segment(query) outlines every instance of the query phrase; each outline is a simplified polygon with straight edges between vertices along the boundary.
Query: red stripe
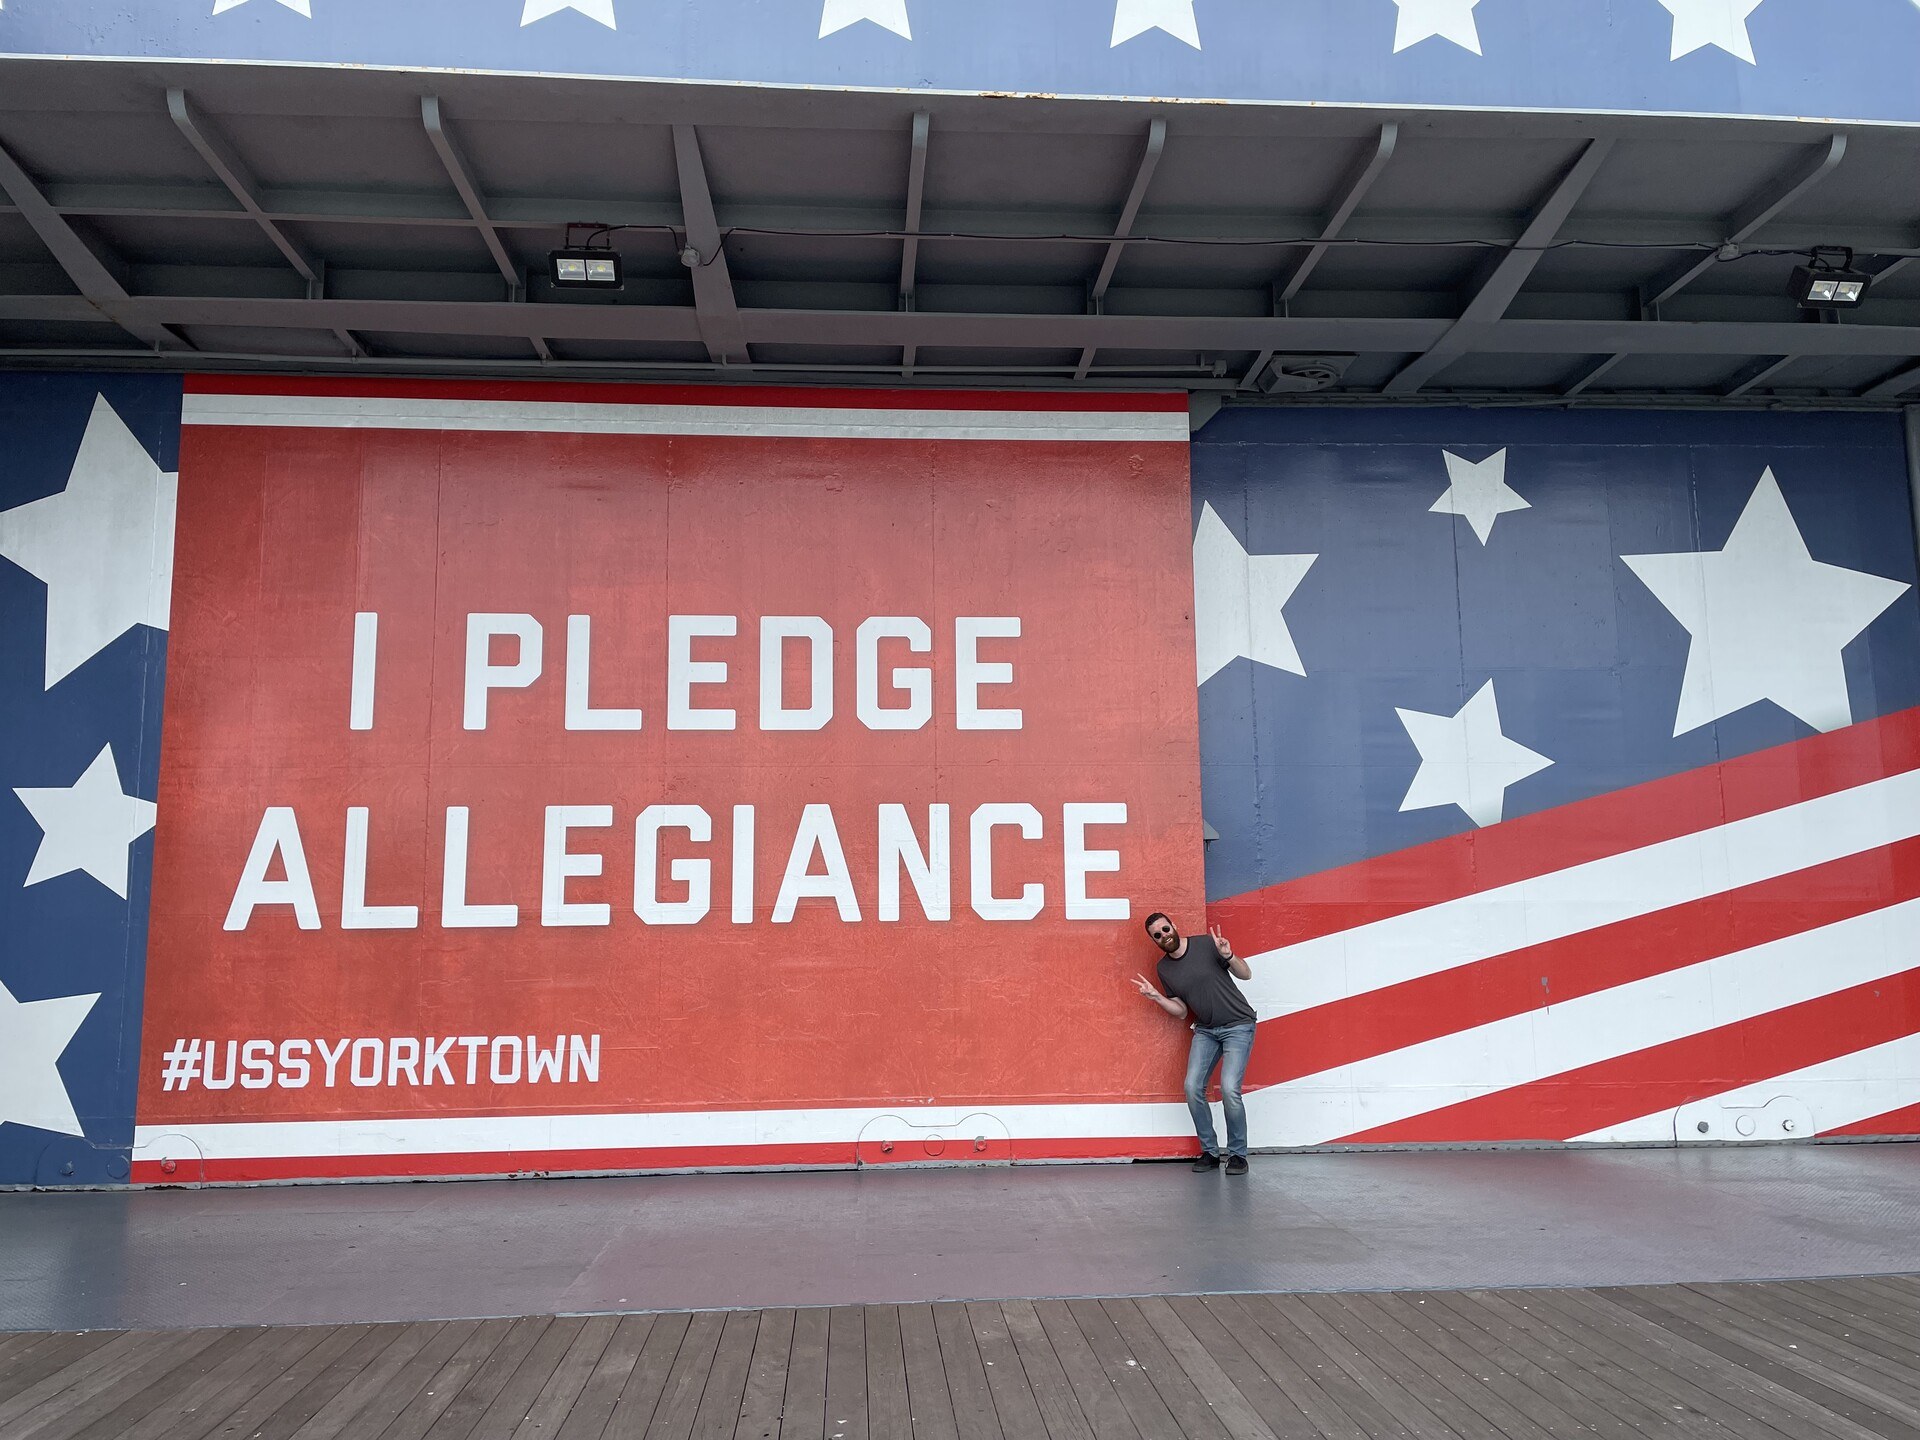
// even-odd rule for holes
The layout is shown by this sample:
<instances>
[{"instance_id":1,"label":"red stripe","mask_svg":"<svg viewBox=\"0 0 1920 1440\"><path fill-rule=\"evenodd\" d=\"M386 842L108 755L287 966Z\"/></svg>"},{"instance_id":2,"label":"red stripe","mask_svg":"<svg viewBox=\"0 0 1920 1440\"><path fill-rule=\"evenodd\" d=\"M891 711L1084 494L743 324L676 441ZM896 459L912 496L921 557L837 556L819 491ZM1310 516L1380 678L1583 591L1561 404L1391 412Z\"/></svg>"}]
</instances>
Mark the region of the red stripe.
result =
<instances>
[{"instance_id":1,"label":"red stripe","mask_svg":"<svg viewBox=\"0 0 1920 1440\"><path fill-rule=\"evenodd\" d=\"M1920 895L1920 839L1913 839L1589 931L1262 1022L1247 1078L1248 1089L1273 1085L1667 972L1858 916Z\"/></svg>"},{"instance_id":2,"label":"red stripe","mask_svg":"<svg viewBox=\"0 0 1920 1440\"><path fill-rule=\"evenodd\" d=\"M1835 1137L1877 1137L1898 1136L1909 1137L1920 1136L1920 1103L1903 1107L1842 1127L1821 1133Z\"/></svg>"},{"instance_id":3,"label":"red stripe","mask_svg":"<svg viewBox=\"0 0 1920 1440\"><path fill-rule=\"evenodd\" d=\"M1912 970L1793 1006L1342 1138L1342 1144L1480 1143L1567 1139L1776 1077L1913 1034L1920 1009L1920 970Z\"/></svg>"},{"instance_id":4,"label":"red stripe","mask_svg":"<svg viewBox=\"0 0 1920 1440\"><path fill-rule=\"evenodd\" d=\"M317 1179L462 1178L638 1171L790 1168L842 1169L861 1164L925 1163L932 1158L970 1163L959 1157L908 1155L862 1157L850 1142L804 1144L594 1149L583 1150L298 1157L214 1158L199 1162L181 1161L169 1172L160 1161L139 1160L132 1163L130 1181L137 1185L177 1185L203 1183L250 1183ZM1198 1153L1197 1140L1190 1136L1015 1141L1011 1158L1017 1161L1184 1158ZM1001 1145L988 1163L1008 1161L1007 1146Z\"/></svg>"},{"instance_id":5,"label":"red stripe","mask_svg":"<svg viewBox=\"0 0 1920 1440\"><path fill-rule=\"evenodd\" d=\"M536 381L449 381L394 378L344 379L238 375L198 374L185 377L188 394L279 396L329 396L350 398L729 407L789 407L807 409L866 409L912 411L1014 411L1052 413L1185 413L1189 404L1184 394L813 389L801 387L708 386Z\"/></svg>"},{"instance_id":6,"label":"red stripe","mask_svg":"<svg viewBox=\"0 0 1920 1440\"><path fill-rule=\"evenodd\" d=\"M1259 954L1736 821L1920 768L1920 707L1710 766L1210 903L1208 922L1224 928L1242 954Z\"/></svg>"}]
</instances>

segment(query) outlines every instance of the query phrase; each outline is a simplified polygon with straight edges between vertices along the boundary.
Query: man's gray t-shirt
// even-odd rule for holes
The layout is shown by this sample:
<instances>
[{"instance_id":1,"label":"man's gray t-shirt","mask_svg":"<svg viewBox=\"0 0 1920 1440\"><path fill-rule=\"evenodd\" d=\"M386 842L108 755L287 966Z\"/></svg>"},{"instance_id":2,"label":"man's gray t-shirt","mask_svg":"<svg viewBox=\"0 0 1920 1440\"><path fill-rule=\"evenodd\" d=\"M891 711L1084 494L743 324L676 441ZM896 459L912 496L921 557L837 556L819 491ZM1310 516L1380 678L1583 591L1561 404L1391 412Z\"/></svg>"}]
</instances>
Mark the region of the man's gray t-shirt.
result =
<instances>
[{"instance_id":1,"label":"man's gray t-shirt","mask_svg":"<svg viewBox=\"0 0 1920 1440\"><path fill-rule=\"evenodd\" d=\"M1194 1022L1202 1027L1213 1028L1256 1023L1256 1014L1235 982L1211 937L1188 937L1182 958L1162 957L1156 969L1164 994L1185 1004Z\"/></svg>"}]
</instances>

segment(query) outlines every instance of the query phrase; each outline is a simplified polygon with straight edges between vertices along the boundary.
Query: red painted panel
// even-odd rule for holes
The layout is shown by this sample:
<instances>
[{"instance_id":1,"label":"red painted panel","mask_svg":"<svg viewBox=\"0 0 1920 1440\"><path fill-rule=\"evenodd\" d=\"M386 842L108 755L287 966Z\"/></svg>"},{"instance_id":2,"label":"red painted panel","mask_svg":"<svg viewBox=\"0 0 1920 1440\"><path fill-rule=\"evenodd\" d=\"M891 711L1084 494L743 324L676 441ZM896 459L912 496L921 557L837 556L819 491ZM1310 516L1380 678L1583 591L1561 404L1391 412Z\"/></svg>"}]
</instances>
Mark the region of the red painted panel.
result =
<instances>
[{"instance_id":1,"label":"red painted panel","mask_svg":"<svg viewBox=\"0 0 1920 1440\"><path fill-rule=\"evenodd\" d=\"M1172 442L712 437L188 424L184 445L139 1123L145 1132L218 1123L1006 1106L1178 1099L1179 1036L1126 997L1143 915L1154 907L1198 914L1202 901L1186 448ZM758 625L762 616L821 616L833 628L832 719L815 732L761 729ZM924 620L933 637L929 656L880 644L882 677L896 666L928 665L934 715L923 729L876 731L857 717L855 635L869 616ZM951 807L952 919L924 917L904 880L901 920L880 920L878 809L904 805L924 845L931 804ZM697 925L646 924L635 915L636 816L653 805L702 807L712 840L663 835L659 896L682 899L674 861L711 861L711 910ZM241 929L223 929L266 812L290 809L310 868L321 927L301 929L293 906L254 908ZM493 688L483 731L464 728L469 615L525 614L539 623L541 676L524 688ZM726 683L695 688L695 704L734 709L732 731L670 730L667 623L669 616L737 616L738 634L694 641L694 658L726 663ZM843 919L834 899L800 899L790 923L774 915L804 806L826 805L842 842L859 918ZM998 891L1044 886L1037 916L989 921L970 906L969 818L979 806L1030 804L1042 818L1040 839L993 832ZM1128 807L1126 824L1089 831L1088 845L1120 852L1120 874L1092 874L1090 894L1133 900L1126 919L1067 916L1063 806L1114 801ZM547 806L610 807L611 824L573 830L574 854L599 854L600 874L566 880L569 905L606 904L607 924L542 924ZM1019 617L1020 636L979 642L979 659L1012 666L1012 683L981 690L980 704L1019 708L1017 730L960 728L956 622L963 617ZM468 903L519 906L512 928L445 928L442 901L448 807L470 812ZM591 704L642 709L638 732L567 729L568 616L591 615ZM366 807L366 905L418 907L417 927L342 929L349 807ZM255 1157L223 1161L229 1174L474 1173L454 1154L362 1164ZM815 1132L779 1147L684 1146L564 1169L818 1155ZM379 614L374 723L370 732L349 729L356 612ZM752 916L732 919L735 806L755 806ZM559 1079L529 1077L533 1053L562 1037L599 1037L598 1075L564 1043ZM168 1053L194 1038L232 1088L208 1089L208 1069L169 1089ZM435 387L431 400L573 399L524 386ZM788 705L805 705L806 646L784 647ZM622 392L618 400L675 405L706 403L706 392ZM210 387L223 394L295 394L288 381ZM326 1084L323 1047L379 1041L378 1053L349 1046ZM900 397L859 396L872 407L906 410ZM858 1119L827 1148L851 1153Z\"/></svg>"}]
</instances>

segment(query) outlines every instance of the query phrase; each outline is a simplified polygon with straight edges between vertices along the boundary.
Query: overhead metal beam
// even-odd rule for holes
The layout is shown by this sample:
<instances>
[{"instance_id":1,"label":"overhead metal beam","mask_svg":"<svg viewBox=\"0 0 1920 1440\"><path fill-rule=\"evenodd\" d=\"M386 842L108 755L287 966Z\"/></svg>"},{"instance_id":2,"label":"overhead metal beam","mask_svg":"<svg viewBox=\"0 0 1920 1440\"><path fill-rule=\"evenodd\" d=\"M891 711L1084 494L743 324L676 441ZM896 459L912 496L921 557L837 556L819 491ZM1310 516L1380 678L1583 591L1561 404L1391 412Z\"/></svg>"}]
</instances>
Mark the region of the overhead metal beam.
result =
<instances>
[{"instance_id":1,"label":"overhead metal beam","mask_svg":"<svg viewBox=\"0 0 1920 1440\"><path fill-rule=\"evenodd\" d=\"M1400 133L1399 122L1388 122L1382 126L1375 143L1346 178L1340 197L1321 228L1319 237L1285 281L1277 284L1275 292L1276 307L1285 314L1285 308L1304 286L1331 248L1331 242L1338 238L1395 153Z\"/></svg>"},{"instance_id":2,"label":"overhead metal beam","mask_svg":"<svg viewBox=\"0 0 1920 1440\"><path fill-rule=\"evenodd\" d=\"M909 312L916 306L917 264L920 244L919 235L924 206L926 168L928 160L931 118L929 112L921 111L914 115L912 124L904 222L905 239L903 243L899 288L899 307ZM912 378L917 356L916 347L908 345L902 353L902 373L904 378Z\"/></svg>"},{"instance_id":3,"label":"overhead metal beam","mask_svg":"<svg viewBox=\"0 0 1920 1440\"><path fill-rule=\"evenodd\" d=\"M518 302L524 297L524 282L520 271L506 250L469 165L447 124L439 98L434 95L421 96L422 122L433 148L468 214L472 226L478 231L506 284L509 302ZM553 359L551 352L542 335L534 334L528 337L542 361Z\"/></svg>"},{"instance_id":4,"label":"overhead metal beam","mask_svg":"<svg viewBox=\"0 0 1920 1440\"><path fill-rule=\"evenodd\" d=\"M1167 133L1166 121L1158 118L1151 120L1140 160L1137 164L1134 179L1113 229L1113 238L1108 247L1099 271L1089 291L1089 308L1096 313L1100 311L1144 200L1164 149ZM1075 377L1083 380L1093 364L1096 350L1090 347L1082 351Z\"/></svg>"},{"instance_id":5,"label":"overhead metal beam","mask_svg":"<svg viewBox=\"0 0 1920 1440\"><path fill-rule=\"evenodd\" d=\"M1835 133L1823 146L1812 148L1770 186L1751 197L1728 221L1722 243L1742 244L1826 178L1843 160L1849 147L1846 135ZM1657 322L1659 307L1720 262L1714 253L1681 263L1641 293L1641 314ZM1627 351L1603 356L1561 393L1568 398L1575 398L1626 360ZM1755 350L1759 354L1778 353L1783 361L1797 358L1796 354Z\"/></svg>"},{"instance_id":6,"label":"overhead metal beam","mask_svg":"<svg viewBox=\"0 0 1920 1440\"><path fill-rule=\"evenodd\" d=\"M267 215L258 197L257 180L225 136L196 109L186 91L175 86L167 91L169 112L176 126L231 195L307 284L308 298L324 298L324 265L283 229L282 225ZM334 333L351 356L365 354L364 345L348 331L337 329Z\"/></svg>"},{"instance_id":7,"label":"overhead metal beam","mask_svg":"<svg viewBox=\"0 0 1920 1440\"><path fill-rule=\"evenodd\" d=\"M750 363L748 342L731 278L720 229L696 131L694 126L675 124L672 129L682 208L682 219L688 253L682 256L691 273L699 333L714 363L722 366Z\"/></svg>"},{"instance_id":8,"label":"overhead metal beam","mask_svg":"<svg viewBox=\"0 0 1920 1440\"><path fill-rule=\"evenodd\" d=\"M1810 150L1772 185L1751 197L1728 222L1725 243L1741 244L1753 237L1756 232L1812 190L1839 167L1848 150L1848 136L1836 132L1824 145ZM1647 307L1657 312L1657 308L1721 262L1711 253L1696 260L1682 263L1648 289Z\"/></svg>"},{"instance_id":9,"label":"overhead metal beam","mask_svg":"<svg viewBox=\"0 0 1920 1440\"><path fill-rule=\"evenodd\" d=\"M1615 142L1606 137L1590 140L1535 213L1514 248L1491 269L1455 324L1440 341L1401 370L1383 388L1389 395L1412 395L1484 339L1491 323L1503 317L1609 156Z\"/></svg>"},{"instance_id":10,"label":"overhead metal beam","mask_svg":"<svg viewBox=\"0 0 1920 1440\"><path fill-rule=\"evenodd\" d=\"M1163 352L1403 353L1430 350L1453 326L1447 319L979 312L757 308L733 312L744 344L838 345L898 349L905 345L1051 349L1118 348ZM417 301L147 295L125 301L129 319L151 325L200 325L305 330L347 329L427 334L682 343L702 340L709 320L690 307L669 305L505 304L495 301ZM1488 353L1533 354L1876 357L1898 362L1920 357L1920 327L1718 321L1680 322L1505 318L1492 323L1478 348ZM97 319L92 303L79 297L0 295L0 321Z\"/></svg>"},{"instance_id":11,"label":"overhead metal beam","mask_svg":"<svg viewBox=\"0 0 1920 1440\"><path fill-rule=\"evenodd\" d=\"M122 277L126 270L122 261L103 259L49 203L38 187L5 147L0 145L0 188L12 198L16 210L55 259L92 311L89 320L108 319L156 350L189 350L192 346L172 330L130 310L132 299Z\"/></svg>"},{"instance_id":12,"label":"overhead metal beam","mask_svg":"<svg viewBox=\"0 0 1920 1440\"><path fill-rule=\"evenodd\" d=\"M1629 358L1626 353L1614 353L1600 357L1560 392L1563 397L1572 398L1579 396Z\"/></svg>"},{"instance_id":13,"label":"overhead metal beam","mask_svg":"<svg viewBox=\"0 0 1920 1440\"><path fill-rule=\"evenodd\" d=\"M1794 356L1764 358L1722 393L1727 399L1738 398L1766 384L1797 362L1802 357Z\"/></svg>"},{"instance_id":14,"label":"overhead metal beam","mask_svg":"<svg viewBox=\"0 0 1920 1440\"><path fill-rule=\"evenodd\" d=\"M1915 365L1898 372L1864 391L1861 398L1874 399L1897 399L1920 391L1920 365Z\"/></svg>"}]
</instances>

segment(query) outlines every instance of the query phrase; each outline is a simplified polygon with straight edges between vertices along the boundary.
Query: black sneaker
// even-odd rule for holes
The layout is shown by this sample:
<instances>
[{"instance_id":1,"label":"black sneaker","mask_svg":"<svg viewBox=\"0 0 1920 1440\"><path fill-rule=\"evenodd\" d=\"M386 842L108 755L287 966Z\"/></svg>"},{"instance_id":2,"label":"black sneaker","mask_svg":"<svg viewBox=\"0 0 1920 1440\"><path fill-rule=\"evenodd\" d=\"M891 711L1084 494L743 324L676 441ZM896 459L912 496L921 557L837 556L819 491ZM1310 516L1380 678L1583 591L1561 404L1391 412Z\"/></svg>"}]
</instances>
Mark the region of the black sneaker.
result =
<instances>
[{"instance_id":1,"label":"black sneaker","mask_svg":"<svg viewBox=\"0 0 1920 1440\"><path fill-rule=\"evenodd\" d=\"M1220 1157L1210 1152L1204 1152L1193 1163L1191 1168L1194 1173L1201 1173L1213 1171L1219 1169L1221 1164Z\"/></svg>"},{"instance_id":2,"label":"black sneaker","mask_svg":"<svg viewBox=\"0 0 1920 1440\"><path fill-rule=\"evenodd\" d=\"M1244 1156L1235 1155L1229 1158L1226 1167L1226 1174L1230 1176L1243 1176L1247 1174L1249 1169L1248 1159Z\"/></svg>"}]
</instances>

